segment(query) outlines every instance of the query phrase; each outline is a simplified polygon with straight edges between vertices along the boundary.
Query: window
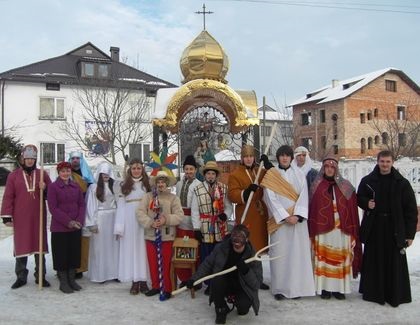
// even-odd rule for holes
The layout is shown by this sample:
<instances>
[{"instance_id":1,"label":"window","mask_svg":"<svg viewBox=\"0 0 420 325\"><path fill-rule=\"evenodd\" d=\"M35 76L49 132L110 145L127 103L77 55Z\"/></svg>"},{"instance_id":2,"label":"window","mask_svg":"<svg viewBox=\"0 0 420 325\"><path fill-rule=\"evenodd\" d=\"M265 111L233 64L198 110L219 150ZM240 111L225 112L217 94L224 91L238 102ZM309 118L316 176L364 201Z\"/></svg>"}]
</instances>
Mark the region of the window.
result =
<instances>
[{"instance_id":1,"label":"window","mask_svg":"<svg viewBox=\"0 0 420 325\"><path fill-rule=\"evenodd\" d=\"M367 113L367 120L372 120L372 112L370 109Z\"/></svg>"},{"instance_id":2,"label":"window","mask_svg":"<svg viewBox=\"0 0 420 325\"><path fill-rule=\"evenodd\" d=\"M333 135L333 139L336 140L337 140L338 128L338 116L337 114L333 114L332 117L331 116L333 126L332 127Z\"/></svg>"},{"instance_id":3,"label":"window","mask_svg":"<svg viewBox=\"0 0 420 325\"><path fill-rule=\"evenodd\" d=\"M365 113L360 113L360 123L363 124L366 122L365 117Z\"/></svg>"},{"instance_id":4,"label":"window","mask_svg":"<svg viewBox=\"0 0 420 325\"><path fill-rule=\"evenodd\" d=\"M129 144L129 156L134 158L138 158L142 160L143 162L147 162L150 161L150 144L144 144L140 143L138 144Z\"/></svg>"},{"instance_id":5,"label":"window","mask_svg":"<svg viewBox=\"0 0 420 325\"><path fill-rule=\"evenodd\" d=\"M385 85L386 91L395 92L397 91L396 81L390 80L385 80Z\"/></svg>"},{"instance_id":6,"label":"window","mask_svg":"<svg viewBox=\"0 0 420 325\"><path fill-rule=\"evenodd\" d=\"M83 62L82 65L82 76L85 77L94 77L95 68L94 63L89 63Z\"/></svg>"},{"instance_id":7,"label":"window","mask_svg":"<svg viewBox=\"0 0 420 325\"><path fill-rule=\"evenodd\" d=\"M326 149L327 143L327 137L325 136L321 136L321 147L322 149Z\"/></svg>"},{"instance_id":8,"label":"window","mask_svg":"<svg viewBox=\"0 0 420 325\"><path fill-rule=\"evenodd\" d=\"M398 142L399 146L406 146L407 142L407 138L405 133L399 133L398 136Z\"/></svg>"},{"instance_id":9,"label":"window","mask_svg":"<svg viewBox=\"0 0 420 325\"><path fill-rule=\"evenodd\" d=\"M368 140L368 150L372 149L373 147L373 141L372 137L369 137Z\"/></svg>"},{"instance_id":10,"label":"window","mask_svg":"<svg viewBox=\"0 0 420 325\"><path fill-rule=\"evenodd\" d=\"M364 154L366 151L366 139L364 138L362 138L360 142L361 144L361 154Z\"/></svg>"},{"instance_id":11,"label":"window","mask_svg":"<svg viewBox=\"0 0 420 325\"><path fill-rule=\"evenodd\" d=\"M65 146L64 144L54 143L41 143L42 152L43 156L43 162L47 164L53 164L65 160Z\"/></svg>"},{"instance_id":12,"label":"window","mask_svg":"<svg viewBox=\"0 0 420 325\"><path fill-rule=\"evenodd\" d=\"M271 135L272 127L273 126L261 126L261 130L262 136L265 136L266 137Z\"/></svg>"},{"instance_id":13,"label":"window","mask_svg":"<svg viewBox=\"0 0 420 325\"><path fill-rule=\"evenodd\" d=\"M99 64L98 67L98 77L101 78L108 78L109 74L109 65L107 64Z\"/></svg>"},{"instance_id":14,"label":"window","mask_svg":"<svg viewBox=\"0 0 420 325\"><path fill-rule=\"evenodd\" d=\"M311 113L309 112L307 113L305 113L301 114L301 120L302 126L309 125L311 125Z\"/></svg>"},{"instance_id":15,"label":"window","mask_svg":"<svg viewBox=\"0 0 420 325\"><path fill-rule=\"evenodd\" d=\"M376 107L374 110L374 117L377 118L378 116L378 110Z\"/></svg>"},{"instance_id":16,"label":"window","mask_svg":"<svg viewBox=\"0 0 420 325\"><path fill-rule=\"evenodd\" d=\"M312 138L302 138L301 141L301 145L305 147L310 151L312 151Z\"/></svg>"},{"instance_id":17,"label":"window","mask_svg":"<svg viewBox=\"0 0 420 325\"><path fill-rule=\"evenodd\" d=\"M405 106L397 106L397 120L405 120L406 118L406 113Z\"/></svg>"},{"instance_id":18,"label":"window","mask_svg":"<svg viewBox=\"0 0 420 325\"><path fill-rule=\"evenodd\" d=\"M320 123L325 123L326 120L325 115L325 110L320 110Z\"/></svg>"},{"instance_id":19,"label":"window","mask_svg":"<svg viewBox=\"0 0 420 325\"><path fill-rule=\"evenodd\" d=\"M375 136L374 140L374 144L377 145L381 144L380 143L380 138L377 134L377 136Z\"/></svg>"},{"instance_id":20,"label":"window","mask_svg":"<svg viewBox=\"0 0 420 325\"><path fill-rule=\"evenodd\" d=\"M389 136L387 132L383 132L382 135L382 144L387 145L389 141Z\"/></svg>"},{"instance_id":21,"label":"window","mask_svg":"<svg viewBox=\"0 0 420 325\"><path fill-rule=\"evenodd\" d=\"M46 90L56 91L60 91L60 84L58 83L46 83Z\"/></svg>"},{"instance_id":22,"label":"window","mask_svg":"<svg viewBox=\"0 0 420 325\"><path fill-rule=\"evenodd\" d=\"M336 156L338 153L338 145L333 145L333 152Z\"/></svg>"},{"instance_id":23,"label":"window","mask_svg":"<svg viewBox=\"0 0 420 325\"><path fill-rule=\"evenodd\" d=\"M64 119L64 98L55 98L41 97L40 100L40 115L39 119Z\"/></svg>"}]
</instances>

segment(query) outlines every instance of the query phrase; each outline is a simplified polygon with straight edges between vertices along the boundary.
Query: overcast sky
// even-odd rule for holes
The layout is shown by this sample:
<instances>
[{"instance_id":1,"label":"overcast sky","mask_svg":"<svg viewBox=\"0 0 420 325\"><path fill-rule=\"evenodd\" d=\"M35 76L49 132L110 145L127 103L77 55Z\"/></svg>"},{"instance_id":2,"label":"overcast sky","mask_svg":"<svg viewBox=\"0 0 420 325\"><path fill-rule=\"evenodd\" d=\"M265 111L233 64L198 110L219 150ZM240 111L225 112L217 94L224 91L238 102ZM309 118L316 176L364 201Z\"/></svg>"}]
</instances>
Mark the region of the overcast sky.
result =
<instances>
[{"instance_id":1,"label":"overcast sky","mask_svg":"<svg viewBox=\"0 0 420 325\"><path fill-rule=\"evenodd\" d=\"M399 68L420 85L420 5L419 1L397 0L357 0L353 1L333 0L307 1L252 0L246 1L206 1L207 9L215 13L205 18L208 32L214 36L224 48L230 60L230 69L226 77L233 89L256 90L260 106L265 95L269 105L289 103L311 91L330 83L332 79L344 79L389 67ZM179 60L183 50L203 29L202 16L193 13L201 9L204 0L25 0L0 0L0 72L64 54L90 41L108 54L110 46L120 47L121 56L127 58L127 62L146 72L180 85L181 76ZM339 9L346 2L348 8L362 8L370 10Z\"/></svg>"}]
</instances>

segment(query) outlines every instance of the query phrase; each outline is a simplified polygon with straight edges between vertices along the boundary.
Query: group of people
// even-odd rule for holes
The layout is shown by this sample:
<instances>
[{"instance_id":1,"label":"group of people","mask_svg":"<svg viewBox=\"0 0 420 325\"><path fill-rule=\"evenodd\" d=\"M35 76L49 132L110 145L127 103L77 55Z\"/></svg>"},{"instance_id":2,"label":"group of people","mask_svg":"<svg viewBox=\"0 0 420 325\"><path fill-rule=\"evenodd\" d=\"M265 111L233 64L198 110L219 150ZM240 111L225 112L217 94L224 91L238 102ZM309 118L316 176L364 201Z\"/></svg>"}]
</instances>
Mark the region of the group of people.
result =
<instances>
[{"instance_id":1,"label":"group of people","mask_svg":"<svg viewBox=\"0 0 420 325\"><path fill-rule=\"evenodd\" d=\"M200 278L234 266L234 271L205 282L207 286L204 291L215 306L217 324L224 324L233 304L240 315L247 314L251 306L257 315L259 308L258 289L270 289L276 300L295 299L318 294L322 299L336 298L342 301L351 291L351 278L361 274L359 290L364 300L395 306L412 301L405 248L411 245L416 232L417 208L414 193L408 181L393 167L394 159L389 151L380 151L375 169L361 181L357 191L339 172L338 161L332 155L325 158L319 171L314 170L307 148L282 146L276 152L276 167L263 155L259 160L253 146L244 145L241 152L241 164L229 175L227 185L220 182L221 169L214 160L201 161L202 181L198 180L198 165L193 155L187 156L183 163L184 176L176 183L176 178L161 170L153 177L148 177L142 162L135 158L129 162L124 179L120 183L115 177L111 165L105 162L98 165L94 178L87 170L81 153L72 153L68 162L57 164L58 178L52 183L47 173L36 168L37 148L31 144L23 148L21 166L8 176L1 213L5 225L14 227L14 247L16 280L12 288L19 288L27 283L27 256L35 254L35 282L42 278L43 287L51 286L45 278L45 258L43 258L43 276L39 277L39 255L40 195L45 195L51 215L51 239L53 263L63 292L70 293L81 289L75 280L78 274L87 270L88 279L95 282L114 280L131 283L130 294L159 295L160 300L170 299L172 290L170 273L174 238L196 238L200 244L197 273L193 274L187 269L175 269L181 286L197 290L201 288ZM270 286L263 283L261 261L246 262L257 251L264 251L270 243ZM43 254L48 252L46 229L43 233ZM232 229L229 222L235 205L235 225ZM360 226L358 206L365 211ZM44 203L41 216L46 225L46 208ZM170 188L175 185L177 194L172 194Z\"/></svg>"}]
</instances>

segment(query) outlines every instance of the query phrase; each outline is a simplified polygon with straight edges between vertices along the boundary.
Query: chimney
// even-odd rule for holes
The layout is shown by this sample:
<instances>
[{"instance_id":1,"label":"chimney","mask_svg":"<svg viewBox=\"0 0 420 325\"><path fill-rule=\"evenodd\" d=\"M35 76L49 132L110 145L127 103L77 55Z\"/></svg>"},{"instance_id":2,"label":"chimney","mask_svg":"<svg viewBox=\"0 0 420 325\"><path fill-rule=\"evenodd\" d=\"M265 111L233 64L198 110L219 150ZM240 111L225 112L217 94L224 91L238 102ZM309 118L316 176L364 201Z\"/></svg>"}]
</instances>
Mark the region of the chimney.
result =
<instances>
[{"instance_id":1,"label":"chimney","mask_svg":"<svg viewBox=\"0 0 420 325\"><path fill-rule=\"evenodd\" d=\"M118 47L110 47L111 59L114 61L119 62L119 56L120 48Z\"/></svg>"},{"instance_id":2,"label":"chimney","mask_svg":"<svg viewBox=\"0 0 420 325\"><path fill-rule=\"evenodd\" d=\"M337 79L333 79L332 82L332 88L334 88L338 86L339 86L339 80Z\"/></svg>"}]
</instances>

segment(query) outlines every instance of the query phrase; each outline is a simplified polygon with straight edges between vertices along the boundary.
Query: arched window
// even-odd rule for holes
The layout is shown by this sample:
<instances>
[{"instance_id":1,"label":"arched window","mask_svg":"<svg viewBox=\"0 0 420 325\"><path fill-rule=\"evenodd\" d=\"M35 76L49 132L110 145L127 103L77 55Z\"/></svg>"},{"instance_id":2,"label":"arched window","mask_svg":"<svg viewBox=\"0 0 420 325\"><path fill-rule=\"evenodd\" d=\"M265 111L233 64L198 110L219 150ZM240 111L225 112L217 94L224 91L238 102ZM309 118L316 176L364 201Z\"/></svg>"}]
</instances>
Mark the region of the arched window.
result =
<instances>
[{"instance_id":1,"label":"arched window","mask_svg":"<svg viewBox=\"0 0 420 325\"><path fill-rule=\"evenodd\" d=\"M378 110L376 107L374 110L374 117L377 118L378 116Z\"/></svg>"},{"instance_id":2,"label":"arched window","mask_svg":"<svg viewBox=\"0 0 420 325\"><path fill-rule=\"evenodd\" d=\"M373 141L372 137L369 137L368 140L368 150L372 149L373 145Z\"/></svg>"},{"instance_id":3,"label":"arched window","mask_svg":"<svg viewBox=\"0 0 420 325\"><path fill-rule=\"evenodd\" d=\"M380 138L378 134L377 136L375 136L374 140L374 144L377 145L381 144L380 143Z\"/></svg>"},{"instance_id":4,"label":"arched window","mask_svg":"<svg viewBox=\"0 0 420 325\"><path fill-rule=\"evenodd\" d=\"M372 120L372 110L368 110L367 113L367 120Z\"/></svg>"},{"instance_id":5,"label":"arched window","mask_svg":"<svg viewBox=\"0 0 420 325\"><path fill-rule=\"evenodd\" d=\"M366 151L366 140L367 139L363 138L361 140L361 154L364 154Z\"/></svg>"},{"instance_id":6,"label":"arched window","mask_svg":"<svg viewBox=\"0 0 420 325\"><path fill-rule=\"evenodd\" d=\"M383 132L382 135L382 144L387 145L389 141L389 136L387 132Z\"/></svg>"}]
</instances>

